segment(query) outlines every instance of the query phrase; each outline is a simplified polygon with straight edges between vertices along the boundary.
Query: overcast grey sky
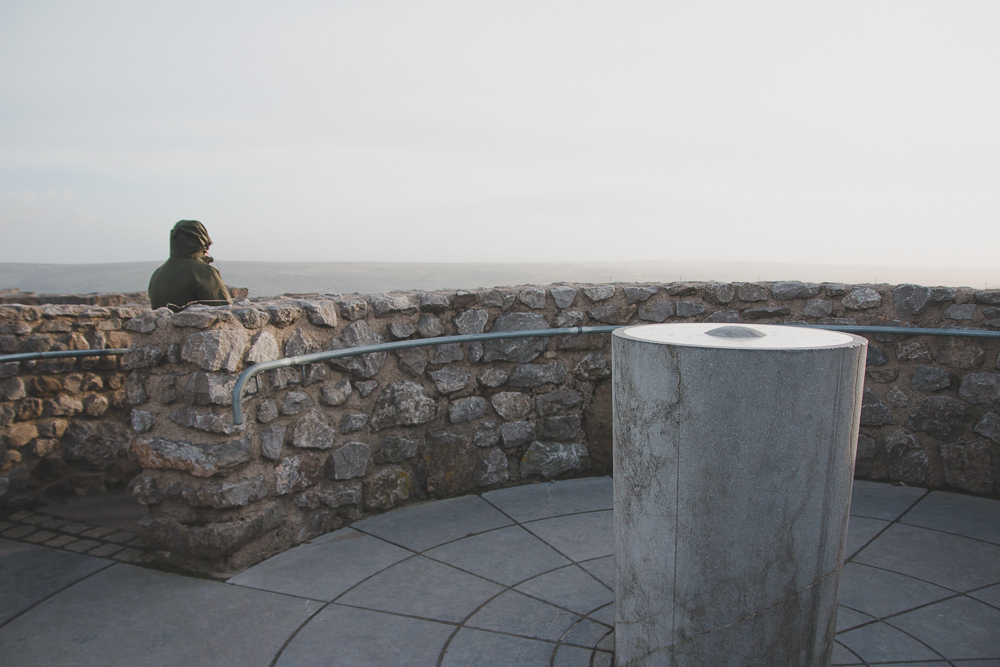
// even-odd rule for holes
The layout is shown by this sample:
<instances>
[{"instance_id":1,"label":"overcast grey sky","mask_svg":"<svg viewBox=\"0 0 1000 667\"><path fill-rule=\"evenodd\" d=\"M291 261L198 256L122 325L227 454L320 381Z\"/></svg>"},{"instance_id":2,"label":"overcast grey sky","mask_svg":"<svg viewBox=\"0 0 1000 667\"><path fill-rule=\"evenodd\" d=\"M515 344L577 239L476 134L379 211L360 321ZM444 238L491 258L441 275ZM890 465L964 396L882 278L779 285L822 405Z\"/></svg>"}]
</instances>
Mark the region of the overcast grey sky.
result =
<instances>
[{"instance_id":1,"label":"overcast grey sky","mask_svg":"<svg viewBox=\"0 0 1000 667\"><path fill-rule=\"evenodd\" d=\"M785 2L472 1L172 2L3 0L0 17L0 262L103 262L165 259L169 227L181 217L205 222L219 260L400 261L571 261L641 259L715 259L995 267L1000 223L1000 4L997 0Z\"/></svg>"}]
</instances>

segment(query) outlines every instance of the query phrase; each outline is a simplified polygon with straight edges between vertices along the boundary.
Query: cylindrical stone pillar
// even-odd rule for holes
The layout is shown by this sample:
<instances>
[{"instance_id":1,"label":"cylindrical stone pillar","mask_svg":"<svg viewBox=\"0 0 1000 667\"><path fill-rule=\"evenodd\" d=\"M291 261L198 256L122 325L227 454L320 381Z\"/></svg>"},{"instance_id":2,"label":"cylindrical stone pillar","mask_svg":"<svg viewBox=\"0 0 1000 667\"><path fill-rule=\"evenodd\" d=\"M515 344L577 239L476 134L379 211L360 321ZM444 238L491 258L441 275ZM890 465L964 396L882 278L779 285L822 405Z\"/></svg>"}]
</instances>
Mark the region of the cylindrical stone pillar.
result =
<instances>
[{"instance_id":1,"label":"cylindrical stone pillar","mask_svg":"<svg viewBox=\"0 0 1000 667\"><path fill-rule=\"evenodd\" d=\"M833 331L780 326L705 323L634 326L613 332L615 590L615 648L617 666L828 666L832 655L839 578L846 534L862 396L867 342L859 337Z\"/></svg>"}]
</instances>

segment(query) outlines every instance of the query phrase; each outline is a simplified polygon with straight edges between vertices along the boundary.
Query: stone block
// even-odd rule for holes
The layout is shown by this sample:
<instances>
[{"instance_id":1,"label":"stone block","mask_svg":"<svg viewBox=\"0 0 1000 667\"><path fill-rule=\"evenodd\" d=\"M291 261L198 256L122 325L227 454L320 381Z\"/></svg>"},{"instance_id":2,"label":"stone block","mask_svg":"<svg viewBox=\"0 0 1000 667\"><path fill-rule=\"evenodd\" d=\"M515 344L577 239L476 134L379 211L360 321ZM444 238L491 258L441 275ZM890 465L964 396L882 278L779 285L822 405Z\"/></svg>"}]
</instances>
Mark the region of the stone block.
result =
<instances>
[{"instance_id":1,"label":"stone block","mask_svg":"<svg viewBox=\"0 0 1000 667\"><path fill-rule=\"evenodd\" d=\"M979 434L989 439L996 444L1000 444L1000 416L994 413L987 413L976 425L973 429L975 433Z\"/></svg>"},{"instance_id":2,"label":"stone block","mask_svg":"<svg viewBox=\"0 0 1000 667\"><path fill-rule=\"evenodd\" d=\"M43 414L46 416L72 416L83 412L83 402L71 396L61 395L53 399L46 399L43 403Z\"/></svg>"},{"instance_id":3,"label":"stone block","mask_svg":"<svg viewBox=\"0 0 1000 667\"><path fill-rule=\"evenodd\" d=\"M888 407L884 405L872 389L864 388L863 399L861 413L861 426L881 426L895 423Z\"/></svg>"},{"instance_id":4,"label":"stone block","mask_svg":"<svg viewBox=\"0 0 1000 667\"><path fill-rule=\"evenodd\" d=\"M951 440L961 434L967 411L967 405L959 400L949 396L935 395L926 398L917 403L911 408L906 425L908 429L934 434Z\"/></svg>"},{"instance_id":5,"label":"stone block","mask_svg":"<svg viewBox=\"0 0 1000 667\"><path fill-rule=\"evenodd\" d=\"M410 438L399 435L392 435L382 440L374 455L374 459L376 463L398 463L413 457L418 453L420 442L419 438Z\"/></svg>"},{"instance_id":6,"label":"stone block","mask_svg":"<svg viewBox=\"0 0 1000 667\"><path fill-rule=\"evenodd\" d=\"M309 354L320 351L320 346L315 338L310 334L300 329L296 329L286 341L284 348L284 356L289 357Z\"/></svg>"},{"instance_id":7,"label":"stone block","mask_svg":"<svg viewBox=\"0 0 1000 667\"><path fill-rule=\"evenodd\" d=\"M211 373L199 371L191 375L185 387L185 395L190 403L197 405L231 405L232 393L236 380L235 375ZM172 395L176 398L176 392L173 381L177 376L153 376L146 383L147 392L158 402L165 403L173 402L169 400L156 400L167 398Z\"/></svg>"},{"instance_id":8,"label":"stone block","mask_svg":"<svg viewBox=\"0 0 1000 667\"><path fill-rule=\"evenodd\" d=\"M910 402L909 398L897 386L891 386L886 395L885 402L887 404L894 407L902 407L908 405Z\"/></svg>"},{"instance_id":9,"label":"stone block","mask_svg":"<svg viewBox=\"0 0 1000 667\"><path fill-rule=\"evenodd\" d=\"M509 478L509 473L507 457L500 449L492 449L485 456L481 458L477 464L475 474L477 484L481 486L492 486L506 482Z\"/></svg>"},{"instance_id":10,"label":"stone block","mask_svg":"<svg viewBox=\"0 0 1000 667\"><path fill-rule=\"evenodd\" d=\"M545 296L545 290L540 288L526 288L519 291L517 298L519 302L532 309L544 309L546 304Z\"/></svg>"},{"instance_id":11,"label":"stone block","mask_svg":"<svg viewBox=\"0 0 1000 667\"><path fill-rule=\"evenodd\" d=\"M588 311L588 314L591 319L604 324L611 325L627 324L632 317L637 311L637 305L631 304L626 306L612 305L599 306Z\"/></svg>"},{"instance_id":12,"label":"stone block","mask_svg":"<svg viewBox=\"0 0 1000 667\"><path fill-rule=\"evenodd\" d=\"M93 417L99 417L105 414L110 406L108 398L99 394L89 394L83 398L83 413Z\"/></svg>"},{"instance_id":13,"label":"stone block","mask_svg":"<svg viewBox=\"0 0 1000 667\"><path fill-rule=\"evenodd\" d=\"M685 318L699 315L705 312L705 308L703 304L690 301L683 300L677 302L675 308L677 316Z\"/></svg>"},{"instance_id":14,"label":"stone block","mask_svg":"<svg viewBox=\"0 0 1000 667\"><path fill-rule=\"evenodd\" d=\"M573 373L581 378L592 381L610 377L611 373L610 367L607 358L602 354L598 352L591 352L584 356L573 368Z\"/></svg>"},{"instance_id":15,"label":"stone block","mask_svg":"<svg viewBox=\"0 0 1000 667\"><path fill-rule=\"evenodd\" d=\"M292 444L298 448L319 449L323 450L332 448L335 440L335 433L323 413L318 408L312 408L304 413L297 421L292 436Z\"/></svg>"},{"instance_id":16,"label":"stone block","mask_svg":"<svg viewBox=\"0 0 1000 667\"><path fill-rule=\"evenodd\" d=\"M672 303L668 301L662 302L650 305L644 305L639 307L637 313L638 318L645 321L659 323L663 322L674 314L674 307Z\"/></svg>"},{"instance_id":17,"label":"stone block","mask_svg":"<svg viewBox=\"0 0 1000 667\"><path fill-rule=\"evenodd\" d=\"M193 407L186 407L169 414L170 419L176 423L183 426L212 433L229 434L233 432L232 414L228 412L222 413L200 410Z\"/></svg>"},{"instance_id":18,"label":"stone block","mask_svg":"<svg viewBox=\"0 0 1000 667\"><path fill-rule=\"evenodd\" d=\"M336 327L338 323L337 310L337 306L335 302L329 301L307 301L299 304L305 312L308 320L315 326L319 327L330 328Z\"/></svg>"},{"instance_id":19,"label":"stone block","mask_svg":"<svg viewBox=\"0 0 1000 667\"><path fill-rule=\"evenodd\" d=\"M803 308L803 317L818 318L831 317L833 309L833 302L826 299L810 299Z\"/></svg>"},{"instance_id":20,"label":"stone block","mask_svg":"<svg viewBox=\"0 0 1000 667\"><path fill-rule=\"evenodd\" d=\"M872 288L866 287L854 288L841 300L844 307L850 310L863 310L875 308L881 305L881 296L877 291Z\"/></svg>"},{"instance_id":21,"label":"stone block","mask_svg":"<svg viewBox=\"0 0 1000 667\"><path fill-rule=\"evenodd\" d=\"M507 384L514 387L529 388L534 388L549 384L561 384L567 379L567 370L560 362L551 362L543 364L520 364L516 366L508 379Z\"/></svg>"},{"instance_id":22,"label":"stone block","mask_svg":"<svg viewBox=\"0 0 1000 667\"><path fill-rule=\"evenodd\" d=\"M28 422L23 422L10 425L6 431L7 445L15 447L22 447L26 445L39 435L35 424Z\"/></svg>"},{"instance_id":23,"label":"stone block","mask_svg":"<svg viewBox=\"0 0 1000 667\"><path fill-rule=\"evenodd\" d=\"M427 396L424 389L421 385L407 381L389 383L382 391L373 408L371 421L372 427L376 431L395 426L411 426L430 422L436 415L436 404L431 398Z\"/></svg>"},{"instance_id":24,"label":"stone block","mask_svg":"<svg viewBox=\"0 0 1000 667\"><path fill-rule=\"evenodd\" d=\"M422 313L416 326L416 329L421 338L432 338L444 335L445 331L444 325L439 318L434 315L427 313Z\"/></svg>"},{"instance_id":25,"label":"stone block","mask_svg":"<svg viewBox=\"0 0 1000 667\"><path fill-rule=\"evenodd\" d=\"M283 458L275 468L275 495L281 496L305 489L316 484L321 479L323 466L322 461L317 455L308 453L297 453L297 454Z\"/></svg>"},{"instance_id":26,"label":"stone block","mask_svg":"<svg viewBox=\"0 0 1000 667\"><path fill-rule=\"evenodd\" d=\"M443 312L449 308L451 303L450 295L431 292L429 293L422 293L418 294L418 298L419 308L421 312Z\"/></svg>"},{"instance_id":27,"label":"stone block","mask_svg":"<svg viewBox=\"0 0 1000 667\"><path fill-rule=\"evenodd\" d=\"M495 422L491 421L482 421L476 425L473 435L473 443L478 447L491 447L497 444L500 440L500 430Z\"/></svg>"},{"instance_id":28,"label":"stone block","mask_svg":"<svg viewBox=\"0 0 1000 667\"><path fill-rule=\"evenodd\" d=\"M314 401L307 393L299 391L291 391L286 393L283 399L279 410L282 415L294 415L299 414L314 406Z\"/></svg>"},{"instance_id":29,"label":"stone block","mask_svg":"<svg viewBox=\"0 0 1000 667\"><path fill-rule=\"evenodd\" d=\"M208 307L199 307L196 305L189 307L183 311L172 315L169 320L171 325L178 328L187 327L192 328L205 329L216 323L220 318L220 312L214 308Z\"/></svg>"},{"instance_id":30,"label":"stone block","mask_svg":"<svg viewBox=\"0 0 1000 667\"><path fill-rule=\"evenodd\" d=\"M480 374L478 378L479 383L486 387L493 388L501 386L506 382L509 375L508 370L501 368L493 367L487 369Z\"/></svg>"},{"instance_id":31,"label":"stone block","mask_svg":"<svg viewBox=\"0 0 1000 667\"><path fill-rule=\"evenodd\" d=\"M150 548L174 553L184 556L214 561L233 553L260 535L281 525L285 519L285 514L280 505L271 504L250 515L233 521L208 523L202 526L188 526L169 518L153 518L144 527L144 535Z\"/></svg>"},{"instance_id":32,"label":"stone block","mask_svg":"<svg viewBox=\"0 0 1000 667\"><path fill-rule=\"evenodd\" d=\"M377 381L370 380L368 381L354 381L353 384L358 393L361 398L365 398L375 391L379 386Z\"/></svg>"},{"instance_id":33,"label":"stone block","mask_svg":"<svg viewBox=\"0 0 1000 667\"><path fill-rule=\"evenodd\" d=\"M210 379L201 378L193 383L189 378L188 385L191 391L188 395L189 400L194 400L195 396L205 404L229 404L231 400L231 391L236 379L229 375L212 375ZM178 375L170 373L161 375L152 375L145 379L144 388L149 400L161 404L168 404L180 399L177 383ZM209 375L202 371L195 374ZM219 394L227 391L228 395Z\"/></svg>"},{"instance_id":34,"label":"stone block","mask_svg":"<svg viewBox=\"0 0 1000 667\"><path fill-rule=\"evenodd\" d=\"M994 489L994 483L989 446L981 442L955 442L941 445L941 455L945 476L945 482L950 486L960 490L972 493L985 494L991 493Z\"/></svg>"},{"instance_id":35,"label":"stone block","mask_svg":"<svg viewBox=\"0 0 1000 667\"><path fill-rule=\"evenodd\" d=\"M911 382L911 388L917 391L930 393L950 386L950 374L946 370L934 367L924 366L917 366L914 370Z\"/></svg>"},{"instance_id":36,"label":"stone block","mask_svg":"<svg viewBox=\"0 0 1000 667\"><path fill-rule=\"evenodd\" d=\"M429 362L435 364L446 364L463 360L464 356L461 344L457 343L448 343L450 344L437 345L431 348L429 352Z\"/></svg>"},{"instance_id":37,"label":"stone block","mask_svg":"<svg viewBox=\"0 0 1000 667\"><path fill-rule=\"evenodd\" d=\"M570 441L577 440L581 437L582 431L582 420L579 414L549 416L542 418L539 428L538 437L548 440L561 441Z\"/></svg>"},{"instance_id":38,"label":"stone block","mask_svg":"<svg viewBox=\"0 0 1000 667\"><path fill-rule=\"evenodd\" d=\"M350 442L334 450L329 460L332 464L332 475L329 474L329 467L327 475L336 480L345 480L364 476L368 463L371 458L371 449L367 444L356 442Z\"/></svg>"},{"instance_id":39,"label":"stone block","mask_svg":"<svg viewBox=\"0 0 1000 667\"><path fill-rule=\"evenodd\" d=\"M549 288L549 292L552 296L557 307L563 309L570 307L574 302L577 296L578 290L574 288L566 286L554 286Z\"/></svg>"},{"instance_id":40,"label":"stone block","mask_svg":"<svg viewBox=\"0 0 1000 667\"><path fill-rule=\"evenodd\" d=\"M910 284L905 284L895 287L892 293L893 303L897 313L904 317L913 317L923 313L930 296L930 289L922 286Z\"/></svg>"},{"instance_id":41,"label":"stone block","mask_svg":"<svg viewBox=\"0 0 1000 667\"><path fill-rule=\"evenodd\" d=\"M245 479L245 480L212 482L199 486L188 486L182 490L181 495L188 504L194 506L206 506L220 509L242 507L267 496L266 484L262 478Z\"/></svg>"},{"instance_id":42,"label":"stone block","mask_svg":"<svg viewBox=\"0 0 1000 667\"><path fill-rule=\"evenodd\" d=\"M545 339L530 336L529 338L498 339L483 342L483 360L487 362L498 361L514 361L520 363L527 363L541 354L545 347ZM545 329L550 328L543 315L536 313L526 313L516 312L502 315L496 320L490 332L520 331L527 330Z\"/></svg>"},{"instance_id":43,"label":"stone block","mask_svg":"<svg viewBox=\"0 0 1000 667\"><path fill-rule=\"evenodd\" d=\"M389 336L394 340L403 340L413 336L416 332L416 328L411 322L391 322L389 325Z\"/></svg>"},{"instance_id":44,"label":"stone block","mask_svg":"<svg viewBox=\"0 0 1000 667\"><path fill-rule=\"evenodd\" d=\"M352 385L348 379L342 379L332 385L321 387L321 400L323 404L330 406L338 406L344 404L349 397L352 391Z\"/></svg>"},{"instance_id":45,"label":"stone block","mask_svg":"<svg viewBox=\"0 0 1000 667\"><path fill-rule=\"evenodd\" d=\"M504 420L511 421L515 421L527 415L531 410L531 399L528 395L518 392L499 392L491 397L490 401L493 407L496 411Z\"/></svg>"},{"instance_id":46,"label":"stone block","mask_svg":"<svg viewBox=\"0 0 1000 667\"><path fill-rule=\"evenodd\" d=\"M959 320L970 320L974 318L976 310L976 304L954 304L945 309L944 316L946 319Z\"/></svg>"},{"instance_id":47,"label":"stone block","mask_svg":"<svg viewBox=\"0 0 1000 667\"><path fill-rule=\"evenodd\" d=\"M593 302L600 302L612 298L615 293L615 287L612 285L604 285L602 286L586 287L581 291Z\"/></svg>"},{"instance_id":48,"label":"stone block","mask_svg":"<svg viewBox=\"0 0 1000 667\"><path fill-rule=\"evenodd\" d=\"M743 320L755 320L790 316L790 309L785 306L761 306L763 307L752 308L741 311L740 315Z\"/></svg>"},{"instance_id":49,"label":"stone block","mask_svg":"<svg viewBox=\"0 0 1000 667\"><path fill-rule=\"evenodd\" d=\"M907 340L900 342L897 346L897 359L900 361L933 361L933 357L927 344L920 341Z\"/></svg>"},{"instance_id":50,"label":"stone block","mask_svg":"<svg viewBox=\"0 0 1000 667\"><path fill-rule=\"evenodd\" d=\"M389 293L373 296L369 300L376 316L382 317L396 313L412 313L417 311L419 306L418 300L414 295L398 293Z\"/></svg>"},{"instance_id":51,"label":"stone block","mask_svg":"<svg viewBox=\"0 0 1000 667\"><path fill-rule=\"evenodd\" d=\"M474 486L474 472L479 451L471 445L466 436L445 430L429 431L427 438L427 446L424 452L427 474L426 484L428 492L440 497L448 497L470 491Z\"/></svg>"},{"instance_id":52,"label":"stone block","mask_svg":"<svg viewBox=\"0 0 1000 667\"><path fill-rule=\"evenodd\" d=\"M889 475L891 480L911 484L926 484L928 465L928 460L926 454L915 437L902 431L897 431L885 437L885 448L889 455Z\"/></svg>"},{"instance_id":53,"label":"stone block","mask_svg":"<svg viewBox=\"0 0 1000 667\"><path fill-rule=\"evenodd\" d=\"M281 456L287 428L284 424L270 425L261 429L260 442L260 451L262 456L271 460L279 460Z\"/></svg>"},{"instance_id":54,"label":"stone block","mask_svg":"<svg viewBox=\"0 0 1000 667\"><path fill-rule=\"evenodd\" d=\"M452 402L449 407L449 418L452 423L462 423L474 421L481 418L485 415L486 399L478 396L464 398L458 399Z\"/></svg>"},{"instance_id":55,"label":"stone block","mask_svg":"<svg viewBox=\"0 0 1000 667\"><path fill-rule=\"evenodd\" d=\"M266 311L255 308L241 308L232 310L244 327L248 329L259 329L269 322L270 316Z\"/></svg>"},{"instance_id":56,"label":"stone block","mask_svg":"<svg viewBox=\"0 0 1000 667\"><path fill-rule=\"evenodd\" d=\"M312 487L296 495L293 499L293 503L301 509L315 509L321 504L327 507L336 508L348 505L359 505L362 500L362 486L360 482L352 482L328 487Z\"/></svg>"},{"instance_id":57,"label":"stone block","mask_svg":"<svg viewBox=\"0 0 1000 667\"><path fill-rule=\"evenodd\" d=\"M0 381L0 400L12 401L19 400L27 396L23 379L19 377L12 377Z\"/></svg>"},{"instance_id":58,"label":"stone block","mask_svg":"<svg viewBox=\"0 0 1000 667\"><path fill-rule=\"evenodd\" d=\"M143 468L182 470L198 477L208 477L237 468L251 459L252 447L249 439L212 444L185 442L152 437L141 436L135 438L130 445L130 451Z\"/></svg>"},{"instance_id":59,"label":"stone block","mask_svg":"<svg viewBox=\"0 0 1000 667\"><path fill-rule=\"evenodd\" d=\"M383 351L349 357L328 360L328 364L334 368L348 372L357 377L364 379L370 379L380 370L386 360L386 352ZM365 321L360 320L353 323L344 330L340 337L330 345L329 350L336 350L384 343L384 338L380 335L375 333Z\"/></svg>"},{"instance_id":60,"label":"stone block","mask_svg":"<svg viewBox=\"0 0 1000 667\"><path fill-rule=\"evenodd\" d=\"M772 284L771 291L775 299L782 300L810 298L817 296L820 290L820 285L816 284L796 281L780 281Z\"/></svg>"},{"instance_id":61,"label":"stone block","mask_svg":"<svg viewBox=\"0 0 1000 667\"><path fill-rule=\"evenodd\" d=\"M378 470L371 474L364 483L364 492L365 504L367 508L376 510L394 507L409 498L413 481L412 474L400 465L389 465Z\"/></svg>"},{"instance_id":62,"label":"stone block","mask_svg":"<svg viewBox=\"0 0 1000 667\"><path fill-rule=\"evenodd\" d=\"M448 394L463 390L468 386L471 379L471 374L457 367L449 366L436 371L431 371L428 375L434 383L438 391L444 394Z\"/></svg>"},{"instance_id":63,"label":"stone block","mask_svg":"<svg viewBox=\"0 0 1000 667\"><path fill-rule=\"evenodd\" d=\"M534 422L528 421L521 421L501 424L500 430L503 446L507 448L513 448L525 444L535 438L536 427Z\"/></svg>"},{"instance_id":64,"label":"stone block","mask_svg":"<svg viewBox=\"0 0 1000 667\"><path fill-rule=\"evenodd\" d=\"M966 401L975 405L991 405L1000 399L1000 374L996 373L982 372L984 373L974 373L966 375L962 378L958 393L960 397Z\"/></svg>"},{"instance_id":65,"label":"stone block","mask_svg":"<svg viewBox=\"0 0 1000 667\"><path fill-rule=\"evenodd\" d=\"M181 359L196 364L204 370L213 371L224 370L231 373L238 369L248 344L248 335L244 329L228 329L197 332L188 335L181 349Z\"/></svg>"},{"instance_id":66,"label":"stone block","mask_svg":"<svg viewBox=\"0 0 1000 667\"><path fill-rule=\"evenodd\" d=\"M351 414L344 415L340 424L340 431L342 434L346 434L358 431L364 428L368 421L368 415L363 413L349 413Z\"/></svg>"},{"instance_id":67,"label":"stone block","mask_svg":"<svg viewBox=\"0 0 1000 667\"><path fill-rule=\"evenodd\" d=\"M569 311L564 311L559 313L556 320L556 328L566 328L575 327L583 325L587 317L584 312L576 310Z\"/></svg>"},{"instance_id":68,"label":"stone block","mask_svg":"<svg viewBox=\"0 0 1000 667\"><path fill-rule=\"evenodd\" d=\"M158 346L151 344L130 347L122 359L123 366L128 369L135 369L150 368L159 364L165 358L165 351Z\"/></svg>"},{"instance_id":69,"label":"stone block","mask_svg":"<svg viewBox=\"0 0 1000 667\"><path fill-rule=\"evenodd\" d=\"M731 283L725 283L709 282L703 289L704 298L711 303L719 305L724 305L730 303L734 298L736 294L736 286Z\"/></svg>"},{"instance_id":70,"label":"stone block","mask_svg":"<svg viewBox=\"0 0 1000 667\"><path fill-rule=\"evenodd\" d=\"M521 460L520 469L521 478L538 475L548 478L582 467L584 459L587 455L586 447L581 444L563 444L534 441L530 446Z\"/></svg>"},{"instance_id":71,"label":"stone block","mask_svg":"<svg viewBox=\"0 0 1000 667\"><path fill-rule=\"evenodd\" d=\"M1000 305L1000 290L986 290L975 292L974 298L979 303L989 305Z\"/></svg>"},{"instance_id":72,"label":"stone block","mask_svg":"<svg viewBox=\"0 0 1000 667\"><path fill-rule=\"evenodd\" d=\"M427 355L424 349L418 348L406 348L393 351L397 357L400 370L409 375L420 377L424 372L427 365Z\"/></svg>"},{"instance_id":73,"label":"stone block","mask_svg":"<svg viewBox=\"0 0 1000 667\"><path fill-rule=\"evenodd\" d=\"M278 407L273 399L268 398L259 403L256 410L257 414L257 421L260 423L269 423L278 417Z\"/></svg>"},{"instance_id":74,"label":"stone block","mask_svg":"<svg viewBox=\"0 0 1000 667\"><path fill-rule=\"evenodd\" d=\"M660 287L656 285L641 285L639 286L626 286L623 290L626 300L631 304L644 302L660 291Z\"/></svg>"},{"instance_id":75,"label":"stone block","mask_svg":"<svg viewBox=\"0 0 1000 667\"><path fill-rule=\"evenodd\" d=\"M741 301L750 302L766 301L769 298L767 289L757 283L742 283L737 286L737 296Z\"/></svg>"},{"instance_id":76,"label":"stone block","mask_svg":"<svg viewBox=\"0 0 1000 667\"><path fill-rule=\"evenodd\" d=\"M467 310L456 316L453 320L456 326L458 334L463 335L473 335L485 332L485 326L488 321L488 312L481 310Z\"/></svg>"},{"instance_id":77,"label":"stone block","mask_svg":"<svg viewBox=\"0 0 1000 667\"><path fill-rule=\"evenodd\" d=\"M289 304L274 304L266 307L270 323L277 328L284 328L289 326L295 322L302 315L302 310L297 306Z\"/></svg>"}]
</instances>

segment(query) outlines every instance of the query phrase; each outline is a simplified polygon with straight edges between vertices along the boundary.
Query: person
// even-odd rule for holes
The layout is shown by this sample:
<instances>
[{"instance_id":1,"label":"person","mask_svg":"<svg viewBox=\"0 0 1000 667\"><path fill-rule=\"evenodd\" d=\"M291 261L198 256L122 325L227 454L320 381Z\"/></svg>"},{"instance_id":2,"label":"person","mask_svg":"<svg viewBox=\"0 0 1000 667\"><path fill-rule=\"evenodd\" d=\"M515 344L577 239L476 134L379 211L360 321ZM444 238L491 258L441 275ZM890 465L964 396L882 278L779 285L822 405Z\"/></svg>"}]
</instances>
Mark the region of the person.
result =
<instances>
[{"instance_id":1,"label":"person","mask_svg":"<svg viewBox=\"0 0 1000 667\"><path fill-rule=\"evenodd\" d=\"M232 303L232 298L218 271L209 264L214 260L206 253L212 242L203 223L193 220L181 220L175 224L170 234L170 258L152 274L148 289L151 306L154 310L166 306L176 313L192 303L212 305L226 305Z\"/></svg>"}]
</instances>

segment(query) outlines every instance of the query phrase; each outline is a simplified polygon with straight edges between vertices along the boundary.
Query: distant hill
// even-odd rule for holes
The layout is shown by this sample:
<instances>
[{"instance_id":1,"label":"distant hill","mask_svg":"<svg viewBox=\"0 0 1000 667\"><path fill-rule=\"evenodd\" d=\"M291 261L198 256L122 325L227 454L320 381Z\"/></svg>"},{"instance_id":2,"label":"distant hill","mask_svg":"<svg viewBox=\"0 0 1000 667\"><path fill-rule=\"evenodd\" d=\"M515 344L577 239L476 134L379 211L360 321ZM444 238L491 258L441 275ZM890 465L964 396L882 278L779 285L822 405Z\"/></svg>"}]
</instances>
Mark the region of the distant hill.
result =
<instances>
[{"instance_id":1,"label":"distant hill","mask_svg":"<svg viewBox=\"0 0 1000 667\"><path fill-rule=\"evenodd\" d=\"M270 296L288 293L376 293L397 290L470 289L495 286L563 282L658 282L712 280L727 282L793 280L854 283L914 283L926 285L967 286L981 289L1000 287L1000 270L813 265L805 264L771 264L752 262L666 261L575 263L479 263L261 262L219 261L216 265L228 285L249 288L251 296ZM0 263L0 289L18 289L42 294L145 291L152 272L160 262L97 264L34 264Z\"/></svg>"}]
</instances>

